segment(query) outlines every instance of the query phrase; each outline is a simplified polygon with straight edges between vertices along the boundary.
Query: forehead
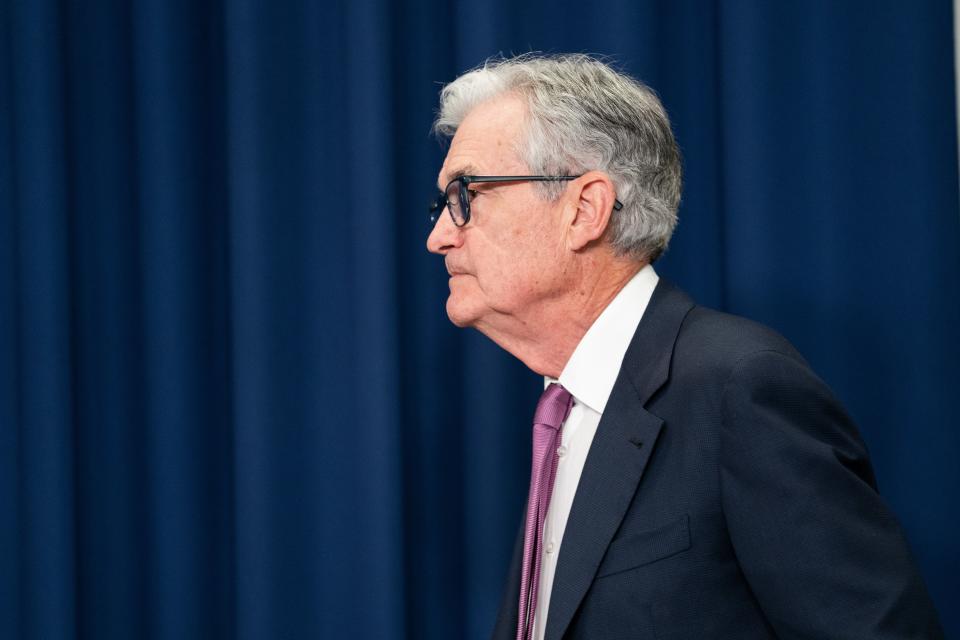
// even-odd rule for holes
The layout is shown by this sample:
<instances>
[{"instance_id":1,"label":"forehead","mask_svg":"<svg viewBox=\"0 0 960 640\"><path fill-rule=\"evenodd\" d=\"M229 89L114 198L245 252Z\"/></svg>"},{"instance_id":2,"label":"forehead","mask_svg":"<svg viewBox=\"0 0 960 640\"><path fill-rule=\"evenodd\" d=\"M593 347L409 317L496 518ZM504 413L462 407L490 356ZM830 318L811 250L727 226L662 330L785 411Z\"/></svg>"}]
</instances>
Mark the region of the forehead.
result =
<instances>
[{"instance_id":1,"label":"forehead","mask_svg":"<svg viewBox=\"0 0 960 640\"><path fill-rule=\"evenodd\" d=\"M518 154L519 143L526 115L526 107L523 101L515 96L502 96L482 103L469 112L457 129L438 177L438 186L442 186L459 175L471 174L482 175L507 175L526 172L526 168Z\"/></svg>"}]
</instances>

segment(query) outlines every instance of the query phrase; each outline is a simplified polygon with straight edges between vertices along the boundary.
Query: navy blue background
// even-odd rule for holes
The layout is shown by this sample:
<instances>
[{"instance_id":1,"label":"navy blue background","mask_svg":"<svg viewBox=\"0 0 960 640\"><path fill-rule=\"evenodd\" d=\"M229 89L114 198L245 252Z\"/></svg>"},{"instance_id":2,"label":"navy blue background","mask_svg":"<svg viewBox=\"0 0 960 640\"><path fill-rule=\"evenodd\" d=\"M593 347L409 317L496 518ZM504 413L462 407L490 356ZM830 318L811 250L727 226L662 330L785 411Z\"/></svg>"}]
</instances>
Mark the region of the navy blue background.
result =
<instances>
[{"instance_id":1,"label":"navy blue background","mask_svg":"<svg viewBox=\"0 0 960 640\"><path fill-rule=\"evenodd\" d=\"M706 304L765 321L792 340L850 409L872 452L882 492L902 521L950 636L960 634L958 603L960 474L957 391L960 381L960 222L951 2L633 2L463 2L360 0L348 3L156 0L76 2L6 0L0 6L0 624L6 638L483 638L490 630L526 489L530 418L541 381L480 335L451 327L445 316L446 276L441 261L425 252L427 207L444 151L428 134L440 85L497 52L582 51L603 54L659 90L685 156L686 182L678 234L657 269Z\"/></svg>"}]
</instances>

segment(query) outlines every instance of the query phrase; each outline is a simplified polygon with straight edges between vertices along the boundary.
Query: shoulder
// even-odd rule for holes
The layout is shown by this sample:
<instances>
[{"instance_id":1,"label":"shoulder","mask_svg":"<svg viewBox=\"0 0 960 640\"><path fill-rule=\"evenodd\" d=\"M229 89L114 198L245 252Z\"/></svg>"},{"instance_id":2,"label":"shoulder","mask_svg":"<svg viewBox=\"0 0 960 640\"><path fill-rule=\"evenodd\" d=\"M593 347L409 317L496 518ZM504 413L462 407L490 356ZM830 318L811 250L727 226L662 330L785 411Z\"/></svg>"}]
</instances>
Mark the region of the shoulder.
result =
<instances>
[{"instance_id":1,"label":"shoulder","mask_svg":"<svg viewBox=\"0 0 960 640\"><path fill-rule=\"evenodd\" d=\"M770 359L786 358L805 368L808 364L794 346L783 336L771 328L746 318L695 305L685 317L678 333L674 351L674 366L689 366L732 374L746 364L760 362Z\"/></svg>"},{"instance_id":2,"label":"shoulder","mask_svg":"<svg viewBox=\"0 0 960 640\"><path fill-rule=\"evenodd\" d=\"M773 329L751 320L698 305L686 294L670 282L661 279L624 361L639 390L651 390L666 382L671 398L682 392L687 401L694 392L716 397L732 377L756 376L763 380L767 367L779 367L782 360L810 375L810 367L794 346L783 336Z\"/></svg>"}]
</instances>

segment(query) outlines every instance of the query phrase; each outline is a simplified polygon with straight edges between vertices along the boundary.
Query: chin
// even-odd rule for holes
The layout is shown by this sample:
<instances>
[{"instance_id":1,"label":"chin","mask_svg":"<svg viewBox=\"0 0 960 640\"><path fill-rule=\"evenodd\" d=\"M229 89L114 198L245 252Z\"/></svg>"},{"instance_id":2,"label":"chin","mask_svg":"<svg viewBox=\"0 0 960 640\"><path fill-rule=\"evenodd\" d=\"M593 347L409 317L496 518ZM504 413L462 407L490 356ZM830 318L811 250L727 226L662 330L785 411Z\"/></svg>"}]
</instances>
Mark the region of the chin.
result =
<instances>
[{"instance_id":1,"label":"chin","mask_svg":"<svg viewBox=\"0 0 960 640\"><path fill-rule=\"evenodd\" d=\"M458 299L452 294L448 299L446 305L446 309L448 317L455 326L462 328L470 327L474 325L479 315L475 310L471 309L469 304L464 304L464 301Z\"/></svg>"}]
</instances>

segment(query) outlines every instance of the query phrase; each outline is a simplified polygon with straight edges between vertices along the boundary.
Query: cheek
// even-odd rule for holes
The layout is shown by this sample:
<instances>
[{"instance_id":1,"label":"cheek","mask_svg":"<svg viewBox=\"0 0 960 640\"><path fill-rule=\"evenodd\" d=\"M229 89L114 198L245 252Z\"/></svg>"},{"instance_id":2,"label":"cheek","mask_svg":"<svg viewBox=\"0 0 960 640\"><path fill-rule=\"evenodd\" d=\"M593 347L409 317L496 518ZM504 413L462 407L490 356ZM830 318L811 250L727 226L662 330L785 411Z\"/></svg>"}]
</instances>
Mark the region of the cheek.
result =
<instances>
[{"instance_id":1,"label":"cheek","mask_svg":"<svg viewBox=\"0 0 960 640\"><path fill-rule=\"evenodd\" d=\"M498 230L498 233L475 238L476 242L470 248L477 288L473 291L487 299L489 305L502 310L512 309L536 298L544 289L549 287L549 280L557 263L555 239L550 236L551 229L542 220L540 225L522 224ZM516 211L510 213L529 224L531 214Z\"/></svg>"},{"instance_id":2,"label":"cheek","mask_svg":"<svg viewBox=\"0 0 960 640\"><path fill-rule=\"evenodd\" d=\"M501 256L480 281L480 285L485 293L491 298L491 302L506 309L512 309L534 300L548 287L553 265L543 249L525 244L515 252Z\"/></svg>"}]
</instances>

